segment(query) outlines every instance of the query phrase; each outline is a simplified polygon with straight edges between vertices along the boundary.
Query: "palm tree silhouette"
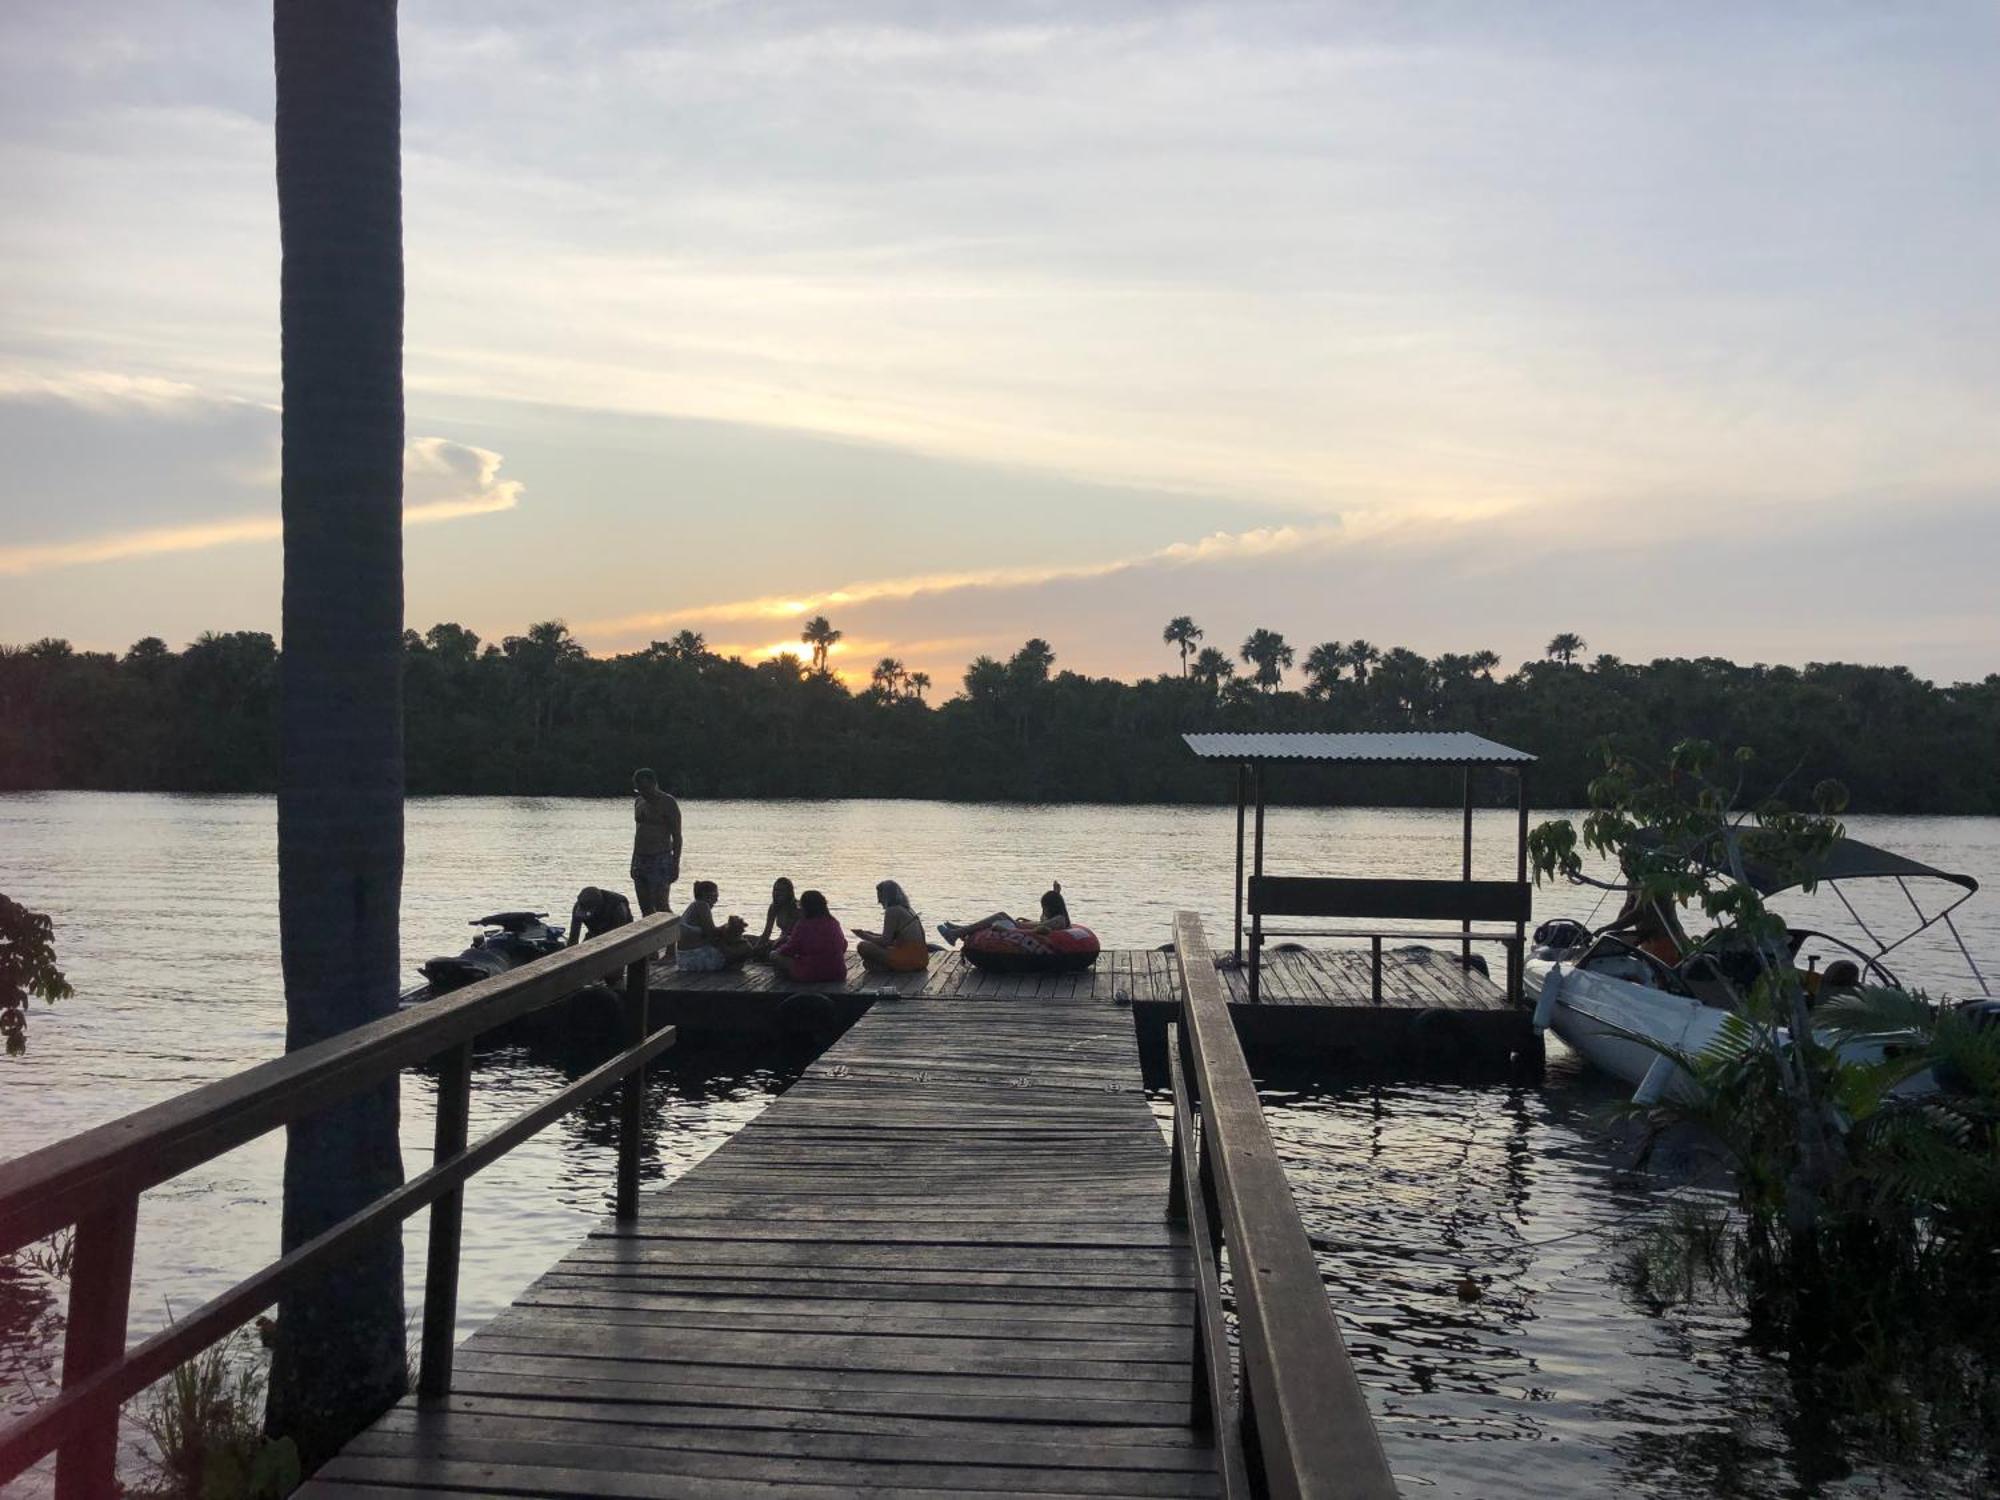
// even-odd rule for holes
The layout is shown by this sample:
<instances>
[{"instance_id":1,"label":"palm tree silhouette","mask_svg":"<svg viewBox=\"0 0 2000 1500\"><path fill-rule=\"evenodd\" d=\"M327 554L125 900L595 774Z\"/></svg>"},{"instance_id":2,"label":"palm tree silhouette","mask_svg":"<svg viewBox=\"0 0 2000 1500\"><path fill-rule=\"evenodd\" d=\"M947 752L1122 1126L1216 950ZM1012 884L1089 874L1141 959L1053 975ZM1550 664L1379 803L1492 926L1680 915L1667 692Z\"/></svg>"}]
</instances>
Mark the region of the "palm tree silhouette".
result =
<instances>
[{"instance_id":1,"label":"palm tree silhouette","mask_svg":"<svg viewBox=\"0 0 2000 1500\"><path fill-rule=\"evenodd\" d=\"M1235 674L1235 664L1221 651L1213 647L1203 647L1194 658L1191 668L1191 677L1214 691L1219 690L1222 683Z\"/></svg>"},{"instance_id":2,"label":"palm tree silhouette","mask_svg":"<svg viewBox=\"0 0 2000 1500\"><path fill-rule=\"evenodd\" d=\"M928 673L923 671L915 671L908 674L906 681L911 695L921 702L925 694L932 687L932 679Z\"/></svg>"},{"instance_id":3,"label":"palm tree silhouette","mask_svg":"<svg viewBox=\"0 0 2000 1500\"><path fill-rule=\"evenodd\" d=\"M315 0L274 0L276 178L281 246L283 605L281 769L277 814L280 931L289 1051L396 1012L399 986L399 912L404 851L402 472L404 449L400 96L396 6L388 1L330 6ZM308 1472L407 1389L402 1233L391 1225L283 1295L268 1400L273 1431L293 1438ZM323 1107L289 1126L283 1176L282 1249L288 1253L403 1183L394 1078Z\"/></svg>"},{"instance_id":4,"label":"palm tree silhouette","mask_svg":"<svg viewBox=\"0 0 2000 1500\"><path fill-rule=\"evenodd\" d=\"M807 622L801 634L801 640L811 647L812 668L816 672L826 672L829 650L842 638L843 632L831 626L826 616L819 614Z\"/></svg>"},{"instance_id":5,"label":"palm tree silhouette","mask_svg":"<svg viewBox=\"0 0 2000 1500\"><path fill-rule=\"evenodd\" d=\"M1579 635L1573 632L1562 632L1553 637L1545 648L1545 657L1558 661L1566 667L1571 665L1575 657L1587 649L1587 642Z\"/></svg>"},{"instance_id":6,"label":"palm tree silhouette","mask_svg":"<svg viewBox=\"0 0 2000 1500\"><path fill-rule=\"evenodd\" d=\"M1471 654L1469 660L1472 669L1490 680L1492 671L1500 665L1501 658L1498 652L1488 649L1482 649Z\"/></svg>"},{"instance_id":7,"label":"palm tree silhouette","mask_svg":"<svg viewBox=\"0 0 2000 1500\"><path fill-rule=\"evenodd\" d=\"M1204 633L1189 616L1175 616L1162 631L1163 642L1178 646L1184 678L1188 674L1190 653L1196 642L1202 639Z\"/></svg>"},{"instance_id":8,"label":"palm tree silhouette","mask_svg":"<svg viewBox=\"0 0 2000 1500\"><path fill-rule=\"evenodd\" d=\"M1330 641L1314 646L1308 653L1303 667L1309 680L1305 691L1308 698L1322 700L1331 696L1347 663L1346 651L1339 642Z\"/></svg>"},{"instance_id":9,"label":"palm tree silhouette","mask_svg":"<svg viewBox=\"0 0 2000 1500\"><path fill-rule=\"evenodd\" d=\"M878 662L871 673L871 685L886 698L898 697L906 676L903 664L893 657L885 657Z\"/></svg>"},{"instance_id":10,"label":"palm tree silhouette","mask_svg":"<svg viewBox=\"0 0 2000 1500\"><path fill-rule=\"evenodd\" d=\"M1371 669L1381 661L1381 651L1366 639L1356 639L1347 646L1345 655L1347 664L1353 671L1354 679L1357 683L1365 682Z\"/></svg>"},{"instance_id":11,"label":"palm tree silhouette","mask_svg":"<svg viewBox=\"0 0 2000 1500\"><path fill-rule=\"evenodd\" d=\"M1280 633L1259 627L1244 641L1240 654L1243 660L1255 666L1253 681L1268 693L1274 691L1281 682L1283 671L1292 665L1295 653Z\"/></svg>"}]
</instances>

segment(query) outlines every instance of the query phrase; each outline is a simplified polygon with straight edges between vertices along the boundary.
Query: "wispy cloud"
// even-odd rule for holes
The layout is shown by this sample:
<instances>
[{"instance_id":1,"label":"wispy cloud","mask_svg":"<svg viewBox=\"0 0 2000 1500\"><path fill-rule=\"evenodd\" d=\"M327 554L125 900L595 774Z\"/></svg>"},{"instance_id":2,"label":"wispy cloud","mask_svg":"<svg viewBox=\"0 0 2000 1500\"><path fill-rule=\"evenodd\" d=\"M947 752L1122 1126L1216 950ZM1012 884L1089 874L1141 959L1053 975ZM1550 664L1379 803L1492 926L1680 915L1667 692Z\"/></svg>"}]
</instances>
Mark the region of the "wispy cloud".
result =
<instances>
[{"instance_id":1,"label":"wispy cloud","mask_svg":"<svg viewBox=\"0 0 2000 1500\"><path fill-rule=\"evenodd\" d=\"M689 625L796 619L823 610L963 592L1035 588L1055 583L1099 579L1143 569L1174 569L1253 560L1414 533L1419 526L1487 520L1506 511L1503 505L1414 514L1407 510L1356 512L1325 522L1218 532L1133 554L1071 563L1049 563L929 573L856 582L823 591L794 595L769 595L591 621L578 627L586 635L625 641L644 631Z\"/></svg>"},{"instance_id":2,"label":"wispy cloud","mask_svg":"<svg viewBox=\"0 0 2000 1500\"><path fill-rule=\"evenodd\" d=\"M128 530L63 541L0 548L0 575L20 576L58 569L281 539L284 530L280 516L251 515L170 526ZM423 525L512 510L519 504L523 486L518 481L500 480L501 454L435 437L412 440L405 451L405 525Z\"/></svg>"}]
</instances>

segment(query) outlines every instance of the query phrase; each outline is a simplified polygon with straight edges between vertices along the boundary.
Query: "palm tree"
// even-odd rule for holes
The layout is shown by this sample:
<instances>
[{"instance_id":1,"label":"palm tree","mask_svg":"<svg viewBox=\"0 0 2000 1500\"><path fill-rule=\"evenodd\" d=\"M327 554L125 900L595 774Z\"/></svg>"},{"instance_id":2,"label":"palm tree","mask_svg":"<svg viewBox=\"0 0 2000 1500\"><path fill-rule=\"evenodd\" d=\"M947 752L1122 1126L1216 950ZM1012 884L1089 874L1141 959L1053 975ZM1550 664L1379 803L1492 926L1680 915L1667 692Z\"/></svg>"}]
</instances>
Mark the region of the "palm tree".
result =
<instances>
[{"instance_id":1,"label":"palm tree","mask_svg":"<svg viewBox=\"0 0 2000 1500\"><path fill-rule=\"evenodd\" d=\"M281 771L278 804L279 916L289 1049L299 1049L396 1011L400 976L398 919L403 862L402 577L403 388L399 58L394 0L328 6L318 0L274 0L276 167L281 242L283 603ZM407 1389L402 1236L391 1226L282 1298L269 1397L272 1430L293 1438L308 1471ZM287 1253L402 1183L397 1080L392 1077L290 1125L283 1176L282 1247Z\"/></svg>"},{"instance_id":2,"label":"palm tree","mask_svg":"<svg viewBox=\"0 0 2000 1500\"><path fill-rule=\"evenodd\" d=\"M1558 661L1565 667L1570 666L1577 655L1587 649L1587 642L1579 635L1573 632L1562 632L1553 637L1545 648L1545 657Z\"/></svg>"},{"instance_id":3,"label":"palm tree","mask_svg":"<svg viewBox=\"0 0 2000 1500\"><path fill-rule=\"evenodd\" d=\"M893 657L885 657L878 662L871 673L871 685L887 699L898 696L906 675L903 664Z\"/></svg>"},{"instance_id":4,"label":"palm tree","mask_svg":"<svg viewBox=\"0 0 2000 1500\"><path fill-rule=\"evenodd\" d=\"M1318 700L1330 698L1348 661L1344 649L1338 642L1325 642L1310 648L1303 666L1309 680L1305 692L1308 698Z\"/></svg>"},{"instance_id":5,"label":"palm tree","mask_svg":"<svg viewBox=\"0 0 2000 1500\"><path fill-rule=\"evenodd\" d=\"M923 671L916 671L908 674L906 680L909 691L920 703L923 699L925 694L932 686L932 679L928 673Z\"/></svg>"},{"instance_id":6,"label":"palm tree","mask_svg":"<svg viewBox=\"0 0 2000 1500\"><path fill-rule=\"evenodd\" d=\"M1295 653L1280 633L1259 627L1244 642L1240 652L1241 658L1256 667L1252 678L1258 686L1268 692L1274 691L1281 682L1283 671L1293 664Z\"/></svg>"},{"instance_id":7,"label":"palm tree","mask_svg":"<svg viewBox=\"0 0 2000 1500\"><path fill-rule=\"evenodd\" d=\"M1191 677L1214 691L1219 691L1221 685L1235 674L1235 664L1221 651L1213 647L1203 647L1194 659L1191 669Z\"/></svg>"},{"instance_id":8,"label":"palm tree","mask_svg":"<svg viewBox=\"0 0 2000 1500\"><path fill-rule=\"evenodd\" d=\"M801 634L801 640L811 647L812 669L817 672L826 672L829 650L842 638L843 632L831 626L829 620L823 615L817 615L807 622Z\"/></svg>"},{"instance_id":9,"label":"palm tree","mask_svg":"<svg viewBox=\"0 0 2000 1500\"><path fill-rule=\"evenodd\" d=\"M1204 633L1189 616L1175 616L1163 630L1162 637L1164 643L1178 646L1184 678L1188 675L1190 653L1196 642L1203 638Z\"/></svg>"},{"instance_id":10,"label":"palm tree","mask_svg":"<svg viewBox=\"0 0 2000 1500\"><path fill-rule=\"evenodd\" d=\"M1017 681L1037 683L1046 681L1055 660L1055 652L1049 643L1041 638L1030 638L1010 660L1007 667Z\"/></svg>"},{"instance_id":11,"label":"palm tree","mask_svg":"<svg viewBox=\"0 0 2000 1500\"><path fill-rule=\"evenodd\" d=\"M1366 681L1370 670L1381 661L1381 654L1378 648L1364 639L1357 639L1346 646L1346 664L1352 669L1355 682L1361 683Z\"/></svg>"},{"instance_id":12,"label":"palm tree","mask_svg":"<svg viewBox=\"0 0 2000 1500\"><path fill-rule=\"evenodd\" d=\"M1469 659L1473 670L1489 680L1494 669L1500 665L1501 658L1498 652L1488 649L1482 649L1471 654Z\"/></svg>"}]
</instances>

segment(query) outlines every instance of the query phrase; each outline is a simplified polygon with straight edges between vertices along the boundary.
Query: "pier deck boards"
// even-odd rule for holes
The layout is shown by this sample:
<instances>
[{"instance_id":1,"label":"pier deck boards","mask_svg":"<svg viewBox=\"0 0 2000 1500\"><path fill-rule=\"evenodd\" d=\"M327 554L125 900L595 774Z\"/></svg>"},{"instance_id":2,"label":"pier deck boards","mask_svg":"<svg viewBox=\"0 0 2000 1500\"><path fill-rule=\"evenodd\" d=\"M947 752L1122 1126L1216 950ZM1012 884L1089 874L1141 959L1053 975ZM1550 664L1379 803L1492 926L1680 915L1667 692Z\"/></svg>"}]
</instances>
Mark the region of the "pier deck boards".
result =
<instances>
[{"instance_id":1,"label":"pier deck boards","mask_svg":"<svg viewBox=\"0 0 2000 1500\"><path fill-rule=\"evenodd\" d=\"M1010 993L1006 1005L954 1004L986 978L953 962L916 977L934 997L881 1001L755 1121L673 1184L645 1196L637 1223L598 1230L458 1351L454 1395L430 1409L406 1400L356 1439L302 1492L326 1500L453 1491L537 1496L942 1497L965 1494L1171 1496L1215 1493L1213 1449L1188 1424L1192 1260L1184 1232L1165 1221L1168 1155L1142 1092L1130 1014L1109 997L1164 955L1134 954L1100 974Z\"/></svg>"},{"instance_id":2,"label":"pier deck boards","mask_svg":"<svg viewBox=\"0 0 2000 1500\"><path fill-rule=\"evenodd\" d=\"M996 999L1087 999L1133 1003L1175 1003L1171 953L1144 949L1105 951L1091 970L1069 975L991 974L973 967L957 952L934 954L927 973L900 975L870 973L850 954L847 979L840 984L802 985L779 977L769 966L755 963L718 974L682 974L666 963L654 966L655 991L694 994L788 994L803 991L868 995L888 988L905 997ZM1263 961L1261 1004L1272 1006L1371 1006L1370 953L1361 949L1271 949ZM1383 1007L1511 1011L1503 991L1488 978L1462 968L1442 946L1422 951L1387 951L1383 956ZM1247 1002L1247 973L1233 968L1222 971L1231 1004Z\"/></svg>"}]
</instances>

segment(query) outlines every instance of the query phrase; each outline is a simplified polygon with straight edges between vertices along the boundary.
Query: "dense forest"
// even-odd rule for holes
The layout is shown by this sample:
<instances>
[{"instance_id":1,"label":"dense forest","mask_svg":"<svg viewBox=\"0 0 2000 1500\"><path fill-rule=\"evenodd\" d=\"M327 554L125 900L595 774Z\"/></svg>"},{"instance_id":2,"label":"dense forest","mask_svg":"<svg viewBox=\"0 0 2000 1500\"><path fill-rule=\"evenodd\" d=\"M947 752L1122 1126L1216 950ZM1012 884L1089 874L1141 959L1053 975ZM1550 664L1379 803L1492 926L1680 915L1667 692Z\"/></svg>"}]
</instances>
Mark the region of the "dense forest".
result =
<instances>
[{"instance_id":1,"label":"dense forest","mask_svg":"<svg viewBox=\"0 0 2000 1500\"><path fill-rule=\"evenodd\" d=\"M967 666L958 692L939 703L927 677L884 659L866 689L852 690L826 667L841 633L822 618L808 622L800 653L752 663L713 654L693 632L612 658L592 658L558 621L491 644L449 622L405 638L408 783L411 793L616 795L637 765L657 766L671 789L688 796L901 796L1000 800L1209 801L1229 795L1227 773L1194 760L1177 736L1191 729L1470 729L1538 754L1533 800L1544 807L1579 803L1605 737L1645 756L1689 735L1757 749L1760 777L1836 777L1849 785L1855 810L2000 814L2000 676L1942 688L1901 669L1847 665L1741 666L1715 658L1621 662L1568 633L1510 675L1491 651L1425 657L1407 649L1333 641L1299 652L1273 631L1257 630L1234 656L1208 644L1185 616L1167 625L1163 674L1135 684L1063 671L1049 642L1032 639L1006 661L984 656ZM75 650L58 639L0 649L0 790L65 788L194 791L271 791L277 771L277 646L267 633L207 634L179 652L150 637L120 656ZM1455 801L1456 783L1432 769L1333 774L1299 767L1274 778L1275 800L1414 803Z\"/></svg>"}]
</instances>

